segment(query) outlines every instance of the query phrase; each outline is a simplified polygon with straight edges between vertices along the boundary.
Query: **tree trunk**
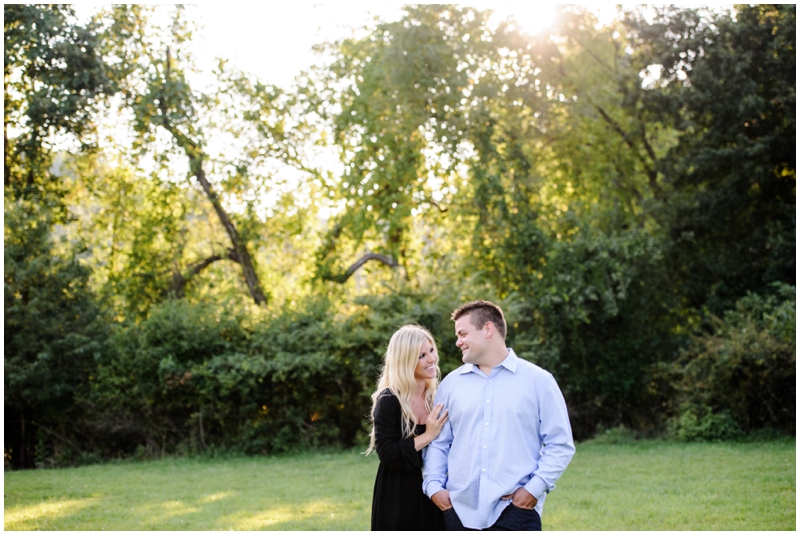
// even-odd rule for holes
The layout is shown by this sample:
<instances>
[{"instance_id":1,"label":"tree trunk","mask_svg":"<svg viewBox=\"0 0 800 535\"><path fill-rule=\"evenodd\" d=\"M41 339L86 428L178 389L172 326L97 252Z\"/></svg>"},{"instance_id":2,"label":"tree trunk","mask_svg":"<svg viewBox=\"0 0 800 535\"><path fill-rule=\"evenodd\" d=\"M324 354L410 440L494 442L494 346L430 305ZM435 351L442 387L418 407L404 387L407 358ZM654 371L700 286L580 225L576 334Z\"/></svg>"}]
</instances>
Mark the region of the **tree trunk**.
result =
<instances>
[{"instance_id":1,"label":"tree trunk","mask_svg":"<svg viewBox=\"0 0 800 535\"><path fill-rule=\"evenodd\" d=\"M203 414L202 408L199 413L199 429L201 444L204 452L206 449L206 445L204 437Z\"/></svg>"},{"instance_id":2,"label":"tree trunk","mask_svg":"<svg viewBox=\"0 0 800 535\"><path fill-rule=\"evenodd\" d=\"M7 188L10 184L10 172L11 164L9 156L9 144L7 132L7 123L4 122L4 184Z\"/></svg>"},{"instance_id":3,"label":"tree trunk","mask_svg":"<svg viewBox=\"0 0 800 535\"><path fill-rule=\"evenodd\" d=\"M230 218L221 203L218 196L207 179L203 167L204 154L198 143L173 125L169 119L169 107L166 96L163 91L158 101L162 119L162 125L173 137L179 146L183 149L189 160L191 172L200 184L207 197L211 202L218 217L230 238L233 251L231 257L241 265L246 283L251 296L257 305L265 304L267 300L263 292L249 252ZM170 52L168 48L165 75L165 84L170 76Z\"/></svg>"},{"instance_id":4,"label":"tree trunk","mask_svg":"<svg viewBox=\"0 0 800 535\"><path fill-rule=\"evenodd\" d=\"M25 457L26 443L26 424L25 419L24 410L21 410L21 427L20 450L20 467L25 468L26 456Z\"/></svg>"},{"instance_id":5,"label":"tree trunk","mask_svg":"<svg viewBox=\"0 0 800 535\"><path fill-rule=\"evenodd\" d=\"M259 305L265 304L267 300L263 292L248 249L241 239L233 223L224 209L216 193L206 178L202 165L202 155L192 154L196 150L187 150L187 147L183 147L189 157L192 171L195 177L201 185L208 198L211 202L222 224L229 236L233 247L234 259L241 265L246 283L253 299Z\"/></svg>"}]
</instances>

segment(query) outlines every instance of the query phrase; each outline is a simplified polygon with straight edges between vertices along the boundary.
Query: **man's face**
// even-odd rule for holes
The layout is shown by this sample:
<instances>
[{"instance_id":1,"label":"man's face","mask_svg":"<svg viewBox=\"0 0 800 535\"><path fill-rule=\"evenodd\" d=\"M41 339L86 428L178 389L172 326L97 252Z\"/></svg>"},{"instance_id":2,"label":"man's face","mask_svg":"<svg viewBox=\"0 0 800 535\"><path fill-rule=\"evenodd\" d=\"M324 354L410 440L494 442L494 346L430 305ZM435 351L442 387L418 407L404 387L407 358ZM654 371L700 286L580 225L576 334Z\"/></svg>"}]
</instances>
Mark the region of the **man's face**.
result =
<instances>
[{"instance_id":1,"label":"man's face","mask_svg":"<svg viewBox=\"0 0 800 535\"><path fill-rule=\"evenodd\" d=\"M469 313L459 318L455 323L455 331L457 338L456 345L462 352L462 362L479 365L488 343L486 336L486 332L482 329L477 328L471 323L471 319Z\"/></svg>"}]
</instances>

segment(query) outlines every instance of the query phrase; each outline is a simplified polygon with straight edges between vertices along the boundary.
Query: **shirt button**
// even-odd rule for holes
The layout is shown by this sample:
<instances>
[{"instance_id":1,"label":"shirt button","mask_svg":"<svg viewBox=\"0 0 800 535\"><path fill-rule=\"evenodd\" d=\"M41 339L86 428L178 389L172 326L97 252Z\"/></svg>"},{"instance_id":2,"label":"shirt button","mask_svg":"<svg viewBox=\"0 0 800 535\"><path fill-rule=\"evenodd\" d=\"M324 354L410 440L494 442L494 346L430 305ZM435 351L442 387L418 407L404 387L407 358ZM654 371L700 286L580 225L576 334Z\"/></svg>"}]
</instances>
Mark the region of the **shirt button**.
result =
<instances>
[{"instance_id":1,"label":"shirt button","mask_svg":"<svg viewBox=\"0 0 800 535\"><path fill-rule=\"evenodd\" d=\"M490 404L490 400L486 400L487 405L489 402Z\"/></svg>"},{"instance_id":2,"label":"shirt button","mask_svg":"<svg viewBox=\"0 0 800 535\"><path fill-rule=\"evenodd\" d=\"M487 445L483 445L483 448L486 449L487 447Z\"/></svg>"},{"instance_id":3,"label":"shirt button","mask_svg":"<svg viewBox=\"0 0 800 535\"><path fill-rule=\"evenodd\" d=\"M485 422L485 425L487 426L490 424L487 422Z\"/></svg>"},{"instance_id":4,"label":"shirt button","mask_svg":"<svg viewBox=\"0 0 800 535\"><path fill-rule=\"evenodd\" d=\"M486 472L486 469L485 468L481 471Z\"/></svg>"}]
</instances>

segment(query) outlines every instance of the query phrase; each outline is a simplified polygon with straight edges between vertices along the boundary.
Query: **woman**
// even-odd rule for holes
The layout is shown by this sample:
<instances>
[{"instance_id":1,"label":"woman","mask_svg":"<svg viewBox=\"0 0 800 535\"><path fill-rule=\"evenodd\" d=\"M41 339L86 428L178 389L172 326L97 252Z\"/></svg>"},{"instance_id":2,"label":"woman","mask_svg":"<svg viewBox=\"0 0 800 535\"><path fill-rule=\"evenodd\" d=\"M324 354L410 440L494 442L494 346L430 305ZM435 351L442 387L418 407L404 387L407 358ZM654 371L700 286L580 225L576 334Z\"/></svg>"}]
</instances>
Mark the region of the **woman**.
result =
<instances>
[{"instance_id":1,"label":"woman","mask_svg":"<svg viewBox=\"0 0 800 535\"><path fill-rule=\"evenodd\" d=\"M433 336L425 329L417 325L406 325L393 334L387 349L384 367L373 396L371 443L367 453L376 449L380 462L374 487L371 530L444 530L443 514L422 491L422 449L437 437L447 419L447 411L440 405L433 407L439 377L438 356Z\"/></svg>"}]
</instances>

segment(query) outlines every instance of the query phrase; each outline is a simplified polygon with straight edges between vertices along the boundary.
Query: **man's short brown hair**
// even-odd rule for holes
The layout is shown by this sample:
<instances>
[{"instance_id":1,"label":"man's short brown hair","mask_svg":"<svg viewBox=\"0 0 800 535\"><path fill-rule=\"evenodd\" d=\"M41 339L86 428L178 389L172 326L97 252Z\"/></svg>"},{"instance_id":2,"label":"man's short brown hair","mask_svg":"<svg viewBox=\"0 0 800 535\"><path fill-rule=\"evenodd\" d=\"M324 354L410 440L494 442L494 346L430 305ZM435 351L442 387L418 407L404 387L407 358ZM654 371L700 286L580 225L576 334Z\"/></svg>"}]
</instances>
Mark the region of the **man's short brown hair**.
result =
<instances>
[{"instance_id":1,"label":"man's short brown hair","mask_svg":"<svg viewBox=\"0 0 800 535\"><path fill-rule=\"evenodd\" d=\"M490 302L482 300L477 300L462 305L452 312L451 321L456 321L463 316L470 315L470 323L478 329L482 329L487 322L492 322L499 333L504 340L507 332L507 327L503 312L500 307Z\"/></svg>"}]
</instances>

